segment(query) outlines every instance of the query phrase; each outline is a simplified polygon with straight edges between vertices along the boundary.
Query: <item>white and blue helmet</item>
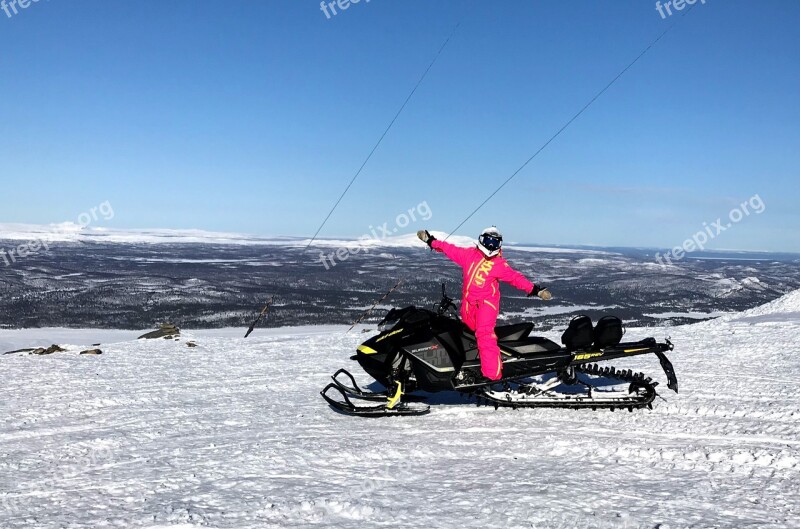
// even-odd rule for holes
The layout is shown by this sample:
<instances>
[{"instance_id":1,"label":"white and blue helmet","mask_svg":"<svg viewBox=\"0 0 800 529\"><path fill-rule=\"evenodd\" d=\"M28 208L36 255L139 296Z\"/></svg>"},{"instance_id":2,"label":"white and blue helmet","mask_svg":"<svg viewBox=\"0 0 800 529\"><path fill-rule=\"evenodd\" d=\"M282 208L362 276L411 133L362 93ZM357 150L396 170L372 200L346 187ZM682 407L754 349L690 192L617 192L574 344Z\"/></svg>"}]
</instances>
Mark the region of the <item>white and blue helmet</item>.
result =
<instances>
[{"instance_id":1,"label":"white and blue helmet","mask_svg":"<svg viewBox=\"0 0 800 529\"><path fill-rule=\"evenodd\" d=\"M495 226L491 226L491 227L484 229L478 239L478 249L487 257L494 257L500 254L503 239L502 234Z\"/></svg>"}]
</instances>

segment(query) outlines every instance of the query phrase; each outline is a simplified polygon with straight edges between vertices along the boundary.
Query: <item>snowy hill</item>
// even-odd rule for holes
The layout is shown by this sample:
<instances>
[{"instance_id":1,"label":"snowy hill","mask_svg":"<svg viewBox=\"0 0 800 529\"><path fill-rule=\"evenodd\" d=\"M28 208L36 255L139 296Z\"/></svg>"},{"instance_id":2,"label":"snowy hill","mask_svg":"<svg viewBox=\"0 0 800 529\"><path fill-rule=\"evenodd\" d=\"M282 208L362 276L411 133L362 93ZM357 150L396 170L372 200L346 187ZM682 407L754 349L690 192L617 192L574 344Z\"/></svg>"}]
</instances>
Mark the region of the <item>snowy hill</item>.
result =
<instances>
[{"instance_id":1,"label":"snowy hill","mask_svg":"<svg viewBox=\"0 0 800 529\"><path fill-rule=\"evenodd\" d=\"M71 222L46 225L20 224L0 224L0 240L24 241L41 240L47 242L94 242L130 244L147 243L153 244L162 243L199 243L222 244L264 244L278 241L263 239L236 233L212 232L200 230L178 230L170 229L128 230L91 226L84 226Z\"/></svg>"},{"instance_id":2,"label":"snowy hill","mask_svg":"<svg viewBox=\"0 0 800 529\"><path fill-rule=\"evenodd\" d=\"M788 294L774 301L758 307L736 314L725 316L724 321L735 323L800 323L800 290Z\"/></svg>"},{"instance_id":3,"label":"snowy hill","mask_svg":"<svg viewBox=\"0 0 800 529\"><path fill-rule=\"evenodd\" d=\"M0 240L28 242L39 240L49 243L68 242L127 244L211 244L252 246L265 245L279 245L289 247L304 248L310 243L310 238L294 237L264 237L239 233L219 232L191 229L150 229L138 230L115 229L89 225L83 226L73 222L45 225L0 223ZM401 234L393 233L385 237L377 230L373 235L357 238L319 238L312 243L315 248L349 248L353 247L370 248L418 248L422 244L416 236L416 232ZM512 243L507 246L531 252L554 253L568 253L609 254L605 251L564 247L528 246L519 246ZM475 244L475 237L451 235L445 232L431 231L436 237L458 245L467 246Z\"/></svg>"},{"instance_id":4,"label":"snowy hill","mask_svg":"<svg viewBox=\"0 0 800 529\"><path fill-rule=\"evenodd\" d=\"M47 242L82 242L128 244L217 244L240 245L274 245L278 244L291 247L306 247L311 239L299 237L265 237L236 233L183 229L153 229L137 230L115 229L88 225L84 226L71 222L46 225L20 224L0 224L0 240L19 241L41 240ZM337 238L321 238L314 241L314 247L331 247L335 248L355 246L368 247L418 247L422 244L414 233L394 234L385 237L371 236L357 239ZM474 238L453 235L449 240L456 244L474 244ZM434 232L442 239L448 235L441 232Z\"/></svg>"},{"instance_id":5,"label":"snowy hill","mask_svg":"<svg viewBox=\"0 0 800 529\"><path fill-rule=\"evenodd\" d=\"M799 290L762 307L694 325L628 330L629 339L670 334L677 347L671 355L682 387L678 396L662 387L654 411L613 412L490 409L443 395L434 397L432 414L423 417L368 420L339 416L326 407L318 394L330 374L343 365L358 370L347 358L366 334L335 327L260 329L244 341L241 329L189 332L179 340L129 341L126 334L101 335L87 330L83 342L79 331L0 331L0 344L26 346L37 340L69 339L68 352L49 356L0 356L4 395L0 403L0 525L3 529L81 527L161 528L166 527L258 528L275 527L577 528L800 527L800 389L796 383L800 372L800 294ZM645 371L658 380L663 380L656 358L638 357L613 365ZM102 345L103 356L77 356L81 347L106 338L126 340Z\"/></svg>"}]
</instances>

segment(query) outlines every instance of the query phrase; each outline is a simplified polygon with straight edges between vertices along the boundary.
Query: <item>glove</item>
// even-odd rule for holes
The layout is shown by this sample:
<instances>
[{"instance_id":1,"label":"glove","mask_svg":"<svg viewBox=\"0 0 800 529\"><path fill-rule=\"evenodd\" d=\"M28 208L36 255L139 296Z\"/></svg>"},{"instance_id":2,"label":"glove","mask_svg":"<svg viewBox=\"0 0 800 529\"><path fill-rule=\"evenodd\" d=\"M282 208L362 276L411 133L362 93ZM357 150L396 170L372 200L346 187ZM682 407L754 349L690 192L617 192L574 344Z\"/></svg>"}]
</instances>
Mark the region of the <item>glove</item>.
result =
<instances>
[{"instance_id":1,"label":"glove","mask_svg":"<svg viewBox=\"0 0 800 529\"><path fill-rule=\"evenodd\" d=\"M436 238L430 234L427 230L421 230L417 232L417 237L422 241L428 245L430 248L432 243Z\"/></svg>"},{"instance_id":2,"label":"glove","mask_svg":"<svg viewBox=\"0 0 800 529\"><path fill-rule=\"evenodd\" d=\"M552 299L552 295L549 290L545 287L541 287L538 285L534 285L534 287L527 297L537 296L544 301L548 301Z\"/></svg>"}]
</instances>

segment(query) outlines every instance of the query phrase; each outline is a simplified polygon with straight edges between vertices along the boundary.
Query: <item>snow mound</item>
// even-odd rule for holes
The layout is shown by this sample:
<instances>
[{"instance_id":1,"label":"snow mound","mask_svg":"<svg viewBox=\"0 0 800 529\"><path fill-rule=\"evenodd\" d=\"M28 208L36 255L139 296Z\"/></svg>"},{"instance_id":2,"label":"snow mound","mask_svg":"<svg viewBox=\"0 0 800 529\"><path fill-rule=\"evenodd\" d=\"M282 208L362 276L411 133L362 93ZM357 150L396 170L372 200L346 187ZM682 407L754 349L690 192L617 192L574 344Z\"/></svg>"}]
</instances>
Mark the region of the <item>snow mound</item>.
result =
<instances>
[{"instance_id":1,"label":"snow mound","mask_svg":"<svg viewBox=\"0 0 800 529\"><path fill-rule=\"evenodd\" d=\"M716 287L717 295L721 297L727 297L741 292L745 290L758 290L762 291L770 287L756 277L747 277L740 280L724 277L726 278L721 278L716 281Z\"/></svg>"},{"instance_id":2,"label":"snow mound","mask_svg":"<svg viewBox=\"0 0 800 529\"><path fill-rule=\"evenodd\" d=\"M738 313L725 316L716 321L724 321L732 323L793 323L800 324L800 288L764 305Z\"/></svg>"}]
</instances>

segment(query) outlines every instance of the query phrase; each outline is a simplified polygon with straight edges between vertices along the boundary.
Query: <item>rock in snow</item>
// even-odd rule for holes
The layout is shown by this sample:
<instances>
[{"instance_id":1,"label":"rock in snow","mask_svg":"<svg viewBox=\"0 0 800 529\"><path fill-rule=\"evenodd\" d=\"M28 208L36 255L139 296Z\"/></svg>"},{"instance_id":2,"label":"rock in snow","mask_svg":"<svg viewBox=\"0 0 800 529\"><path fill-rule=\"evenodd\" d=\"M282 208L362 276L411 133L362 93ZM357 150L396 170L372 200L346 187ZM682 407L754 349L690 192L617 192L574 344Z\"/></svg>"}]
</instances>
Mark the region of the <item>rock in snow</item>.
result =
<instances>
[{"instance_id":1,"label":"rock in snow","mask_svg":"<svg viewBox=\"0 0 800 529\"><path fill-rule=\"evenodd\" d=\"M139 336L139 339L154 339L159 338L170 339L176 336L180 336L180 329L176 326L169 323L159 324L159 329L147 333L143 335Z\"/></svg>"},{"instance_id":2,"label":"rock in snow","mask_svg":"<svg viewBox=\"0 0 800 529\"><path fill-rule=\"evenodd\" d=\"M37 348L31 351L30 354L37 355L48 355L53 354L59 352L65 352L66 350L58 345L54 344L47 348Z\"/></svg>"},{"instance_id":3,"label":"rock in snow","mask_svg":"<svg viewBox=\"0 0 800 529\"><path fill-rule=\"evenodd\" d=\"M339 327L266 328L244 341L240 329L184 332L187 338L202 340L203 353L170 340L104 342L104 355L89 363L72 354L54 355L41 362L23 354L0 357L3 390L0 405L0 528L261 528L284 527L567 528L800 527L800 358L800 291L762 307L694 325L628 330L628 338L671 335L677 349L671 355L682 387L679 396L664 390L653 411L611 412L479 408L450 395L433 395L433 412L429 416L369 420L342 416L331 411L317 394L331 373L344 365L359 370L348 358L363 337ZM613 364L663 378L655 358L639 357ZM20 331L0 331L0 343L12 336L20 340Z\"/></svg>"}]
</instances>

